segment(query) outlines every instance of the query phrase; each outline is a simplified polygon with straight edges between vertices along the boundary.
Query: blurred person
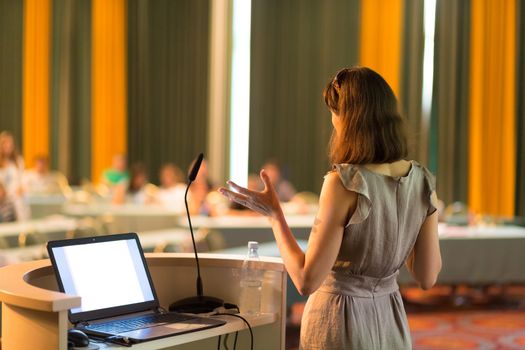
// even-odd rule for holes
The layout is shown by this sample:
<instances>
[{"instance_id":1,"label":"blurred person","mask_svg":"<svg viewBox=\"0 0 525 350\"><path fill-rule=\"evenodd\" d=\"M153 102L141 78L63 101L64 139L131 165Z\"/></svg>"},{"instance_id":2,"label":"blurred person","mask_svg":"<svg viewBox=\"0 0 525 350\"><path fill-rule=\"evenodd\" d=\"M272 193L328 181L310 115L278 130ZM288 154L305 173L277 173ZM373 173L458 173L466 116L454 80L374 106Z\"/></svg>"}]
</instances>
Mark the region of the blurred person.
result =
<instances>
[{"instance_id":1,"label":"blurred person","mask_svg":"<svg viewBox=\"0 0 525 350\"><path fill-rule=\"evenodd\" d=\"M115 187L112 203L115 204L131 203L136 204L147 204L153 202L155 194L153 189L155 186L149 183L147 170L143 163L134 163L130 168L130 177L129 184L120 184Z\"/></svg>"},{"instance_id":2,"label":"blurred person","mask_svg":"<svg viewBox=\"0 0 525 350\"><path fill-rule=\"evenodd\" d=\"M34 169L25 170L22 177L22 187L25 195L59 194L63 192L61 181L65 181L65 177L61 173L49 171L49 160L47 156L43 155L37 155L34 159Z\"/></svg>"},{"instance_id":3,"label":"blurred person","mask_svg":"<svg viewBox=\"0 0 525 350\"><path fill-rule=\"evenodd\" d=\"M13 135L7 131L0 132L0 181L4 184L7 194L13 202L17 213L17 219L21 220L28 219L30 215L28 206L24 204L22 197L23 193L22 182L22 176L24 169L24 161L16 146L15 140Z\"/></svg>"},{"instance_id":4,"label":"blurred person","mask_svg":"<svg viewBox=\"0 0 525 350\"><path fill-rule=\"evenodd\" d=\"M0 132L0 179L3 182L9 195L19 194L22 192L21 183L22 174L24 167L24 160L17 149L13 135L6 131Z\"/></svg>"},{"instance_id":5,"label":"blurred person","mask_svg":"<svg viewBox=\"0 0 525 350\"><path fill-rule=\"evenodd\" d=\"M157 193L156 199L158 203L182 213L185 209L184 198L186 187L182 171L175 165L171 163L167 163L162 166L160 170L160 187Z\"/></svg>"},{"instance_id":6,"label":"blurred person","mask_svg":"<svg viewBox=\"0 0 525 350\"><path fill-rule=\"evenodd\" d=\"M127 183L129 180L129 174L127 170L127 163L125 155L121 154L117 154L113 156L111 168L105 169L102 175L102 182L106 185L110 187L118 184Z\"/></svg>"},{"instance_id":7,"label":"blurred person","mask_svg":"<svg viewBox=\"0 0 525 350\"><path fill-rule=\"evenodd\" d=\"M434 176L425 168L414 161L404 160L408 153L404 119L399 114L396 96L385 80L373 70L363 67L342 69L330 80L323 93L326 104L330 112L333 128L329 156L334 169L325 175L319 202L319 207L310 236L306 253L301 250L285 219L276 190L266 169L261 170L260 176L265 185L264 191L253 191L228 182L233 190L222 188L218 190L228 198L268 217L286 270L300 293L309 296L302 318L300 336L300 349L368 349L407 350L412 348L408 322L396 278L403 263L423 290L434 286L441 268L441 259L439 247L437 201Z\"/></svg>"},{"instance_id":8,"label":"blurred person","mask_svg":"<svg viewBox=\"0 0 525 350\"><path fill-rule=\"evenodd\" d=\"M1 181L0 183L0 223L7 222L11 222L16 221L17 217L16 216L16 212L14 204L8 196L5 187Z\"/></svg>"},{"instance_id":9,"label":"blurred person","mask_svg":"<svg viewBox=\"0 0 525 350\"><path fill-rule=\"evenodd\" d=\"M213 188L213 184L209 178L208 166L207 162L204 158L195 179L190 186L188 196L188 206L191 215L214 215L212 205L208 199L209 194ZM189 172L194 167L195 162L192 162L188 170Z\"/></svg>"},{"instance_id":10,"label":"blurred person","mask_svg":"<svg viewBox=\"0 0 525 350\"><path fill-rule=\"evenodd\" d=\"M279 199L282 202L287 202L291 200L296 193L294 186L288 181L282 177L281 169L279 165L276 161L272 160L268 160L262 167L268 175L272 184L275 189Z\"/></svg>"}]
</instances>

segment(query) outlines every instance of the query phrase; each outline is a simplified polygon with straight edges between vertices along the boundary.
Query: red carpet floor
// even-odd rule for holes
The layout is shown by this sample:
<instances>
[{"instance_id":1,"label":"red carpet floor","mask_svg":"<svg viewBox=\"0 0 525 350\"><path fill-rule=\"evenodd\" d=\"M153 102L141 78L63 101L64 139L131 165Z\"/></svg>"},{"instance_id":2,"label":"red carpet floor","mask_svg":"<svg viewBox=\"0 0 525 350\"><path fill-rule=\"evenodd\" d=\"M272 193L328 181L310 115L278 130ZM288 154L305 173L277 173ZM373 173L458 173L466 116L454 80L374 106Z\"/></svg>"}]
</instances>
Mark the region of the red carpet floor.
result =
<instances>
[{"instance_id":1,"label":"red carpet floor","mask_svg":"<svg viewBox=\"0 0 525 350\"><path fill-rule=\"evenodd\" d=\"M419 350L464 349L525 349L525 311L452 311L446 312L409 314L409 321L413 342L413 348Z\"/></svg>"}]
</instances>

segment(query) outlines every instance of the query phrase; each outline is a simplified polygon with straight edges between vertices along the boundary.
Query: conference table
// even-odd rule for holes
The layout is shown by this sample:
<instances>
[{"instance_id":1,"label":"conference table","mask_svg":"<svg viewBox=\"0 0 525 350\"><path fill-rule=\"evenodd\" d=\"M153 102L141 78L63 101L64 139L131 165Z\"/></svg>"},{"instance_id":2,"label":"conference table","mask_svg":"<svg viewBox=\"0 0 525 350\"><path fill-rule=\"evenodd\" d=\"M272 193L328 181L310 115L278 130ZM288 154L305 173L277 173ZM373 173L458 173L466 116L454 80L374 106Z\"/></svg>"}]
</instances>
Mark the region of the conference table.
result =
<instances>
[{"instance_id":1,"label":"conference table","mask_svg":"<svg viewBox=\"0 0 525 350\"><path fill-rule=\"evenodd\" d=\"M44 219L38 219L5 223L0 223L0 239L5 247L14 247L24 245L25 242L23 242L28 235L33 235L33 238L44 241L51 239L55 239L63 237L68 232L74 230L78 227L78 223L75 219L57 215L55 216L50 216Z\"/></svg>"},{"instance_id":2,"label":"conference table","mask_svg":"<svg viewBox=\"0 0 525 350\"><path fill-rule=\"evenodd\" d=\"M204 229L217 231L221 233L224 239L225 245L228 248L237 247L241 246L246 247L248 241L271 242L274 238L268 218L258 215L243 216L227 215L229 216L213 217L197 216L192 218L192 225L195 230ZM309 236L315 217L316 216L309 214L305 215L295 214L285 216L287 221L295 237L300 240L307 240ZM189 228L187 218L182 216L178 218L178 227Z\"/></svg>"},{"instance_id":3,"label":"conference table","mask_svg":"<svg viewBox=\"0 0 525 350\"><path fill-rule=\"evenodd\" d=\"M169 229L146 231L137 233L142 247L145 252L193 252L191 236L187 230L174 228L175 229ZM46 241L41 243L19 247L14 247L7 249L0 249L0 266L8 265L25 261L38 260L38 259L47 258ZM201 247L205 245L206 234L203 232L196 232L195 237L197 245ZM55 236L53 239L62 239L67 238L67 231L56 232L54 227L53 232ZM0 224L0 232L5 231Z\"/></svg>"},{"instance_id":4,"label":"conference table","mask_svg":"<svg viewBox=\"0 0 525 350\"><path fill-rule=\"evenodd\" d=\"M438 229L443 266L438 278L438 284L457 284L466 283L472 285L502 284L515 283L525 284L525 227L515 226L451 226L444 224L439 224ZM414 282L404 268L400 274L398 281L402 284L409 284Z\"/></svg>"},{"instance_id":5,"label":"conference table","mask_svg":"<svg viewBox=\"0 0 525 350\"><path fill-rule=\"evenodd\" d=\"M36 219L43 218L53 215L60 214L62 210L62 207L66 204L67 200L66 196L59 194L35 194L24 196L23 201L29 208L32 219Z\"/></svg>"},{"instance_id":6,"label":"conference table","mask_svg":"<svg viewBox=\"0 0 525 350\"><path fill-rule=\"evenodd\" d=\"M139 232L149 230L156 230L160 229L173 228L178 226L178 218L184 214L179 211L174 210L161 205L150 205L128 204L117 205L105 202L94 202L87 204L76 204L68 203L63 206L61 212L65 215L76 218L84 218L88 217L100 220L106 225L108 231L112 233L123 232Z\"/></svg>"}]
</instances>

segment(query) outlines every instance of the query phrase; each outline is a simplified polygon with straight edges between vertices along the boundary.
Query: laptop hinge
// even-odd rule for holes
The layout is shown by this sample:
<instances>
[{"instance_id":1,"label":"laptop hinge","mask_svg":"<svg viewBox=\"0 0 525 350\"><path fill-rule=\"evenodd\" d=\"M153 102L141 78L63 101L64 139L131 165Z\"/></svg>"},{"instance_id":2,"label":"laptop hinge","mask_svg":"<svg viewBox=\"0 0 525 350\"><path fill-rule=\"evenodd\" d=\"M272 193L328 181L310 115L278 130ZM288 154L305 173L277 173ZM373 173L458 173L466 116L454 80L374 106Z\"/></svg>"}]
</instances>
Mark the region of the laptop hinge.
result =
<instances>
[{"instance_id":1,"label":"laptop hinge","mask_svg":"<svg viewBox=\"0 0 525 350\"><path fill-rule=\"evenodd\" d=\"M85 327L89 326L89 322L83 321L78 321L80 322L72 323L74 328L78 328L79 326L84 328Z\"/></svg>"},{"instance_id":2,"label":"laptop hinge","mask_svg":"<svg viewBox=\"0 0 525 350\"><path fill-rule=\"evenodd\" d=\"M154 312L160 314L164 314L168 313L165 309L159 306L159 307L154 308L153 311Z\"/></svg>"}]
</instances>

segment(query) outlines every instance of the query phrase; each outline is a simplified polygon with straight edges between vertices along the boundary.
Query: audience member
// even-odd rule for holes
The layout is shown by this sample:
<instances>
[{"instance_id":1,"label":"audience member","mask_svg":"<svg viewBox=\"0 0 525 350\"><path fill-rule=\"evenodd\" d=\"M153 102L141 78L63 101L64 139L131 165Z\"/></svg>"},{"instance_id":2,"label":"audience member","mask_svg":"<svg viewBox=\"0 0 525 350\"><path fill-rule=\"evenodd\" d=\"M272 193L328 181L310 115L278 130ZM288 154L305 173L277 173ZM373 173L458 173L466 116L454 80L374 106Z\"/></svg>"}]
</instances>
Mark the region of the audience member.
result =
<instances>
[{"instance_id":1,"label":"audience member","mask_svg":"<svg viewBox=\"0 0 525 350\"><path fill-rule=\"evenodd\" d=\"M23 203L22 198L23 191L22 186L22 175L24 167L24 161L16 147L15 140L12 134L6 131L0 132L0 180L4 185L7 195L13 203L14 203L17 215L17 219L25 219L29 218L29 208Z\"/></svg>"},{"instance_id":2,"label":"audience member","mask_svg":"<svg viewBox=\"0 0 525 350\"><path fill-rule=\"evenodd\" d=\"M22 177L22 186L23 190L26 195L59 194L63 193L61 181L64 185L66 180L63 175L57 172L53 172L49 170L49 160L47 156L43 155L39 155L34 158L34 168L29 170L25 170Z\"/></svg>"},{"instance_id":3,"label":"audience member","mask_svg":"<svg viewBox=\"0 0 525 350\"><path fill-rule=\"evenodd\" d=\"M102 182L108 186L111 187L118 184L127 183L129 179L129 175L127 169L127 164L125 155L121 154L116 154L113 158L111 168L104 170L102 177Z\"/></svg>"},{"instance_id":4,"label":"audience member","mask_svg":"<svg viewBox=\"0 0 525 350\"><path fill-rule=\"evenodd\" d=\"M2 182L0 182L0 223L5 222L11 222L16 221L16 212L14 204L10 199L7 194L6 190Z\"/></svg>"},{"instance_id":5,"label":"audience member","mask_svg":"<svg viewBox=\"0 0 525 350\"><path fill-rule=\"evenodd\" d=\"M126 187L125 184L117 185L114 191L112 202L116 204L130 203L135 204L145 204L152 203L154 200L156 186L152 185L148 180L148 174L145 166L141 163L134 163L130 168L130 179Z\"/></svg>"},{"instance_id":6,"label":"audience member","mask_svg":"<svg viewBox=\"0 0 525 350\"><path fill-rule=\"evenodd\" d=\"M263 167L268 175L272 184L276 191L280 202L287 202L292 199L296 192L294 186L288 181L282 177L281 170L277 162L273 160L268 160L263 166Z\"/></svg>"},{"instance_id":7,"label":"audience member","mask_svg":"<svg viewBox=\"0 0 525 350\"><path fill-rule=\"evenodd\" d=\"M188 206L191 214L196 215L213 215L213 210L212 206L208 200L208 196L213 186L209 178L208 168L206 160L203 160L200 168L196 178L192 184L189 190L188 197ZM189 172L193 167L194 163L193 162L189 168Z\"/></svg>"},{"instance_id":8,"label":"audience member","mask_svg":"<svg viewBox=\"0 0 525 350\"><path fill-rule=\"evenodd\" d=\"M185 190L186 186L183 179L184 179L182 171L178 167L171 163L163 165L160 171L160 188L157 194L157 202L165 206L181 212L185 211L184 198Z\"/></svg>"},{"instance_id":9,"label":"audience member","mask_svg":"<svg viewBox=\"0 0 525 350\"><path fill-rule=\"evenodd\" d=\"M22 157L20 156L15 144L14 138L11 133L4 131L0 133L0 178L4 184L9 195L10 194L21 193L21 178L24 167L24 162Z\"/></svg>"}]
</instances>

